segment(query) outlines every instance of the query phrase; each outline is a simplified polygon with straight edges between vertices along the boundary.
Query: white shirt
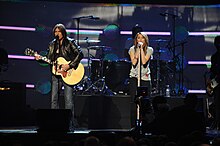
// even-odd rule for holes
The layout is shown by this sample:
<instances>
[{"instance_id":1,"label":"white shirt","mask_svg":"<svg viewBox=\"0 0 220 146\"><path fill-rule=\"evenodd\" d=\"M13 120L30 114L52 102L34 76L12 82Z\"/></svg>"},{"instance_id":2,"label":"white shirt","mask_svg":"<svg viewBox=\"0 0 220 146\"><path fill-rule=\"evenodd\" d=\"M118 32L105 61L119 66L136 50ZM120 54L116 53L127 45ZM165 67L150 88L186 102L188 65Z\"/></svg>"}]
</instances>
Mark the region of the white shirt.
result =
<instances>
[{"instance_id":1,"label":"white shirt","mask_svg":"<svg viewBox=\"0 0 220 146\"><path fill-rule=\"evenodd\" d=\"M141 80L143 80L147 81L151 80L150 73L149 61L148 60L147 66L145 66L141 65ZM132 65L129 76L132 77L138 78L138 71L139 61L136 66L134 66ZM148 47L146 53L147 54L151 56L151 58L153 53L153 49L152 47ZM130 54L130 52L134 52L135 50L135 46L133 46L129 49L128 53Z\"/></svg>"}]
</instances>

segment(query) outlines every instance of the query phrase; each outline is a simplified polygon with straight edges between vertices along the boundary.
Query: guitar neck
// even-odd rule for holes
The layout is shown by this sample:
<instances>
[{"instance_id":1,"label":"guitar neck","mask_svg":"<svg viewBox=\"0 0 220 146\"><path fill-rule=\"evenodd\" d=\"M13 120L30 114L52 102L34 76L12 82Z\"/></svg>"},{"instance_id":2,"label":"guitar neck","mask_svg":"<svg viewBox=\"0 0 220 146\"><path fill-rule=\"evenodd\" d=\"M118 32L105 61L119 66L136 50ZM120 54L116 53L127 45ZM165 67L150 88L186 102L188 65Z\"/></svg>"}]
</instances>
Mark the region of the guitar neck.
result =
<instances>
[{"instance_id":1,"label":"guitar neck","mask_svg":"<svg viewBox=\"0 0 220 146\"><path fill-rule=\"evenodd\" d=\"M35 56L38 56L36 55L40 56L40 60L41 60L50 64L52 64L51 60L46 57L40 55L36 53Z\"/></svg>"},{"instance_id":2,"label":"guitar neck","mask_svg":"<svg viewBox=\"0 0 220 146\"><path fill-rule=\"evenodd\" d=\"M49 64L52 64L51 60L46 57L39 54L35 51L29 48L26 48L24 52L24 54L30 56L39 57L39 60L41 60Z\"/></svg>"},{"instance_id":3,"label":"guitar neck","mask_svg":"<svg viewBox=\"0 0 220 146\"><path fill-rule=\"evenodd\" d=\"M50 64L52 64L51 60L46 57L43 57L42 55L41 60L42 60Z\"/></svg>"}]
</instances>

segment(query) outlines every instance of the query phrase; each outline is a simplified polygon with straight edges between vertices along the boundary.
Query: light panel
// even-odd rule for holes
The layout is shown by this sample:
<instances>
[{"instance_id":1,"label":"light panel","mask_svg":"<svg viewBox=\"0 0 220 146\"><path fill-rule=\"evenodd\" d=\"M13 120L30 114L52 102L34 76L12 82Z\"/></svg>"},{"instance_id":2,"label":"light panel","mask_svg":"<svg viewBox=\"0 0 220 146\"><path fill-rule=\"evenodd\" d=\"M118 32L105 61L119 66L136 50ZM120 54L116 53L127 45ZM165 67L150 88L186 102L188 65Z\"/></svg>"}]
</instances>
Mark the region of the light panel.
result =
<instances>
[{"instance_id":1,"label":"light panel","mask_svg":"<svg viewBox=\"0 0 220 146\"><path fill-rule=\"evenodd\" d=\"M5 30L10 30L27 31L36 31L36 28L27 27L11 26L0 26L0 29ZM213 36L220 35L220 32L189 32L189 35L192 36ZM96 35L104 33L102 32L104 31L96 30L84 30L80 29L79 32L81 34L96 34ZM169 36L172 34L169 32L160 32L154 31L156 32L146 31L147 32L143 32L149 35L156 35ZM120 34L123 35L130 35L133 33L130 31L120 31ZM67 32L77 33L77 29L67 29Z\"/></svg>"},{"instance_id":2,"label":"light panel","mask_svg":"<svg viewBox=\"0 0 220 146\"><path fill-rule=\"evenodd\" d=\"M8 55L8 58L11 59L19 59L30 60L34 60L36 59L32 56L28 56L18 55ZM83 58L81 61L82 64L87 64L88 60L87 58Z\"/></svg>"},{"instance_id":3,"label":"light panel","mask_svg":"<svg viewBox=\"0 0 220 146\"><path fill-rule=\"evenodd\" d=\"M188 90L188 93L193 93L206 94L206 90Z\"/></svg>"},{"instance_id":4,"label":"light panel","mask_svg":"<svg viewBox=\"0 0 220 146\"><path fill-rule=\"evenodd\" d=\"M188 64L191 65L211 65L211 61L188 61Z\"/></svg>"},{"instance_id":5,"label":"light panel","mask_svg":"<svg viewBox=\"0 0 220 146\"><path fill-rule=\"evenodd\" d=\"M170 32L143 32L146 33L148 35L166 35L164 36L170 35ZM120 34L125 35L132 35L132 31L120 31Z\"/></svg>"},{"instance_id":6,"label":"light panel","mask_svg":"<svg viewBox=\"0 0 220 146\"><path fill-rule=\"evenodd\" d=\"M7 30L13 30L26 31L34 31L37 29L29 27L25 27L11 26L0 26L0 29Z\"/></svg>"},{"instance_id":7,"label":"light panel","mask_svg":"<svg viewBox=\"0 0 220 146\"><path fill-rule=\"evenodd\" d=\"M35 88L35 85L31 84L26 84L26 88Z\"/></svg>"},{"instance_id":8,"label":"light panel","mask_svg":"<svg viewBox=\"0 0 220 146\"><path fill-rule=\"evenodd\" d=\"M34 60L34 57L33 56L29 56L15 55L8 55L8 58L13 59L21 59L30 60Z\"/></svg>"}]
</instances>

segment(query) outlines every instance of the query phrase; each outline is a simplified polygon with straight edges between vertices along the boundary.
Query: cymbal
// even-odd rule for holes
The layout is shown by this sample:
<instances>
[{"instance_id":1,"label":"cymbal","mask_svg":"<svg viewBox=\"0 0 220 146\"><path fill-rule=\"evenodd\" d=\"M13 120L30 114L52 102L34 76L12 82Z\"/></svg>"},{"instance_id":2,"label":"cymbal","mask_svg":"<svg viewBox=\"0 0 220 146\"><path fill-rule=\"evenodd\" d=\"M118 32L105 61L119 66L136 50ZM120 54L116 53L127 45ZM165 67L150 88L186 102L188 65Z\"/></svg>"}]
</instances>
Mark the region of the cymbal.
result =
<instances>
[{"instance_id":1,"label":"cymbal","mask_svg":"<svg viewBox=\"0 0 220 146\"><path fill-rule=\"evenodd\" d=\"M154 53L165 53L167 51L165 50L160 50L162 49L154 51Z\"/></svg>"},{"instance_id":2,"label":"cymbal","mask_svg":"<svg viewBox=\"0 0 220 146\"><path fill-rule=\"evenodd\" d=\"M111 47L107 46L89 46L88 49L98 50L109 51L111 50Z\"/></svg>"},{"instance_id":3,"label":"cymbal","mask_svg":"<svg viewBox=\"0 0 220 146\"><path fill-rule=\"evenodd\" d=\"M101 41L99 40L79 40L79 43L99 43Z\"/></svg>"},{"instance_id":4,"label":"cymbal","mask_svg":"<svg viewBox=\"0 0 220 146\"><path fill-rule=\"evenodd\" d=\"M158 39L154 40L149 40L152 42L168 42L168 40L161 39Z\"/></svg>"}]
</instances>

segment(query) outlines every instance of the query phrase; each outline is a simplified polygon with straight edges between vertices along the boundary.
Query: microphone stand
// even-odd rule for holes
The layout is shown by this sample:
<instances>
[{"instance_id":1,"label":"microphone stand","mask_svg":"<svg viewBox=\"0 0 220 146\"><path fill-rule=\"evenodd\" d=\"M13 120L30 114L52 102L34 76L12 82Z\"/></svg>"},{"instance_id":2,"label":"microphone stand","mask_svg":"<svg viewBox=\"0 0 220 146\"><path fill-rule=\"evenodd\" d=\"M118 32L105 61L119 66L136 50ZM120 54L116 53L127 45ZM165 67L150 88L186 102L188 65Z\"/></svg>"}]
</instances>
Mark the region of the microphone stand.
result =
<instances>
[{"instance_id":1,"label":"microphone stand","mask_svg":"<svg viewBox=\"0 0 220 146\"><path fill-rule=\"evenodd\" d=\"M176 44L175 46L176 38L175 40L176 31L175 33L176 21L176 17L177 19L178 15L173 14L165 12L166 13L160 13L160 15L166 17L167 16L171 16L172 20L172 33L173 31L172 36L172 48L173 60L175 60L176 54L175 56L176 51L175 53L175 48ZM174 75L174 79L176 76L176 66L174 69L174 73L173 71ZM176 84L176 80L174 80L174 86Z\"/></svg>"},{"instance_id":2,"label":"microphone stand","mask_svg":"<svg viewBox=\"0 0 220 146\"><path fill-rule=\"evenodd\" d=\"M181 58L182 56L181 65L180 69L181 68L180 70L179 81L179 93L177 94L181 95L184 94L183 86L184 80L183 74L184 62L184 44L187 42L182 42L181 45L182 51Z\"/></svg>"},{"instance_id":3,"label":"microphone stand","mask_svg":"<svg viewBox=\"0 0 220 146\"><path fill-rule=\"evenodd\" d=\"M172 30L173 34L172 32L172 38L173 52L173 58L175 55L175 40L176 42L175 37L176 33L175 35L176 31L175 33L176 22L176 18L179 16L174 14L168 13L160 13L160 15L166 17L167 16L171 16L172 20Z\"/></svg>"},{"instance_id":4,"label":"microphone stand","mask_svg":"<svg viewBox=\"0 0 220 146\"><path fill-rule=\"evenodd\" d=\"M136 115L137 113L136 120L136 132L138 132L138 134L142 134L141 125L142 127L142 122L140 118L141 117L140 112L141 101L140 97L135 97L138 98L138 102L135 104L137 104L137 108ZM141 45L140 47L137 48L140 49L140 52L138 62L139 63L138 66L138 82L136 91L138 91L138 87L142 86L141 85ZM137 95L137 92L136 93Z\"/></svg>"},{"instance_id":5,"label":"microphone stand","mask_svg":"<svg viewBox=\"0 0 220 146\"><path fill-rule=\"evenodd\" d=\"M172 27L173 25L172 29L173 33L172 37L173 39L172 38L173 42L172 40L173 50L173 59L176 59L174 58L176 53L175 50L175 44L176 40L175 37L176 33L175 29L176 25L176 17L179 17L176 15L171 14L173 21ZM174 69L174 79L176 76L176 66ZM174 80L174 87L176 84L176 80Z\"/></svg>"},{"instance_id":6,"label":"microphone stand","mask_svg":"<svg viewBox=\"0 0 220 146\"><path fill-rule=\"evenodd\" d=\"M81 18L82 19L99 19L91 15L89 16L84 16L73 18L71 19L76 19L77 23L77 45L79 46L80 45L79 42L79 32L80 26L79 26Z\"/></svg>"}]
</instances>

